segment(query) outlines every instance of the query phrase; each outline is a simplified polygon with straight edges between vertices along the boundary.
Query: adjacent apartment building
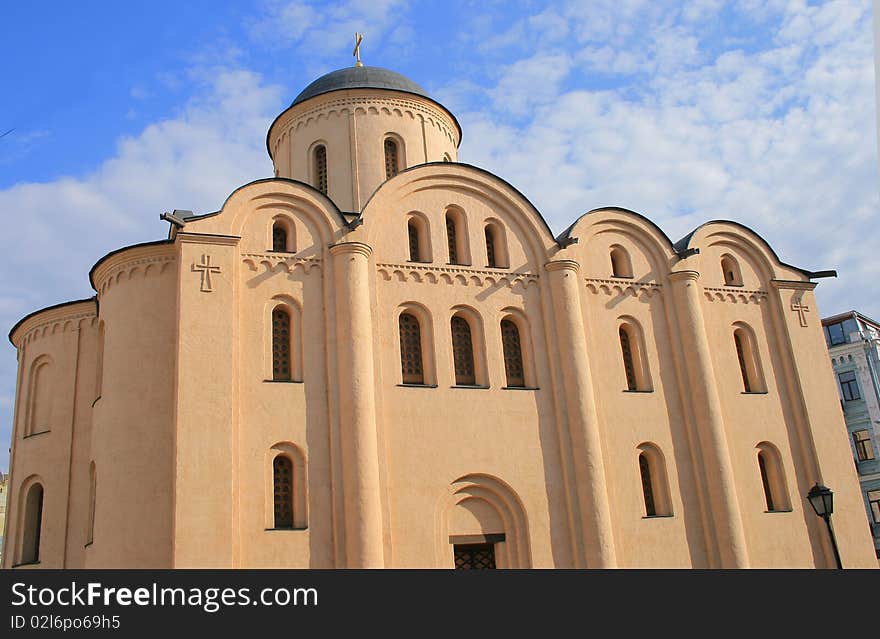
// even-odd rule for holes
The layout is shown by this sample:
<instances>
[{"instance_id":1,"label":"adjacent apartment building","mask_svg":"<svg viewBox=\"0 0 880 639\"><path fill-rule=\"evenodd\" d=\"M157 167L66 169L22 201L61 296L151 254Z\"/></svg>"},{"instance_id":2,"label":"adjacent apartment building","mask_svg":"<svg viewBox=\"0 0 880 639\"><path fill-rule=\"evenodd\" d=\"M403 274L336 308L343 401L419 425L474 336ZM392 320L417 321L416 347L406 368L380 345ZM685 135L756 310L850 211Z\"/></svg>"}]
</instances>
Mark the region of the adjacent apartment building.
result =
<instances>
[{"instance_id":1,"label":"adjacent apartment building","mask_svg":"<svg viewBox=\"0 0 880 639\"><path fill-rule=\"evenodd\" d=\"M823 327L839 389L842 407L865 502L869 522L876 552L880 559L880 447L878 443L880 435L880 324L856 311L849 312L822 319Z\"/></svg>"}]
</instances>

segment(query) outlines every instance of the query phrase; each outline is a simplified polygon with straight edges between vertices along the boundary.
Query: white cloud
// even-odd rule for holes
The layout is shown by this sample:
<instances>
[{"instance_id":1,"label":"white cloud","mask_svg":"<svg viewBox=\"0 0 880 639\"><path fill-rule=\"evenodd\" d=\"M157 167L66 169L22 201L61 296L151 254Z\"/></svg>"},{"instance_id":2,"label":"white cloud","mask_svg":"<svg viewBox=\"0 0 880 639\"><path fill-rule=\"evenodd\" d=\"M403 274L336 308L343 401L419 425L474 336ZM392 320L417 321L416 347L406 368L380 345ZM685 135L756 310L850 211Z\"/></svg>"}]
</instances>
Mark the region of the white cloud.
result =
<instances>
[{"instance_id":1,"label":"white cloud","mask_svg":"<svg viewBox=\"0 0 880 639\"><path fill-rule=\"evenodd\" d=\"M876 293L880 262L875 256L878 203L871 14L860 2L837 2L819 6L797 3L763 6L762 46L717 48L717 42L703 44L700 33L709 31L717 7L708 2L699 10L657 12L633 2L614 12L597 2L541 10L542 21L549 12L567 18L570 33L580 33L583 46L569 49L575 63L566 83L567 66L540 49L525 48L488 92L495 102L484 109L458 113L465 132L461 158L504 176L533 200L556 232L566 228L580 213L599 206L616 205L639 211L658 223L674 240L704 221L725 217L748 225L766 238L784 261L810 269L838 268L840 279L822 281L817 290L822 315L854 307L880 316ZM575 70L583 66L607 73L638 74L611 91L583 88ZM530 117L518 127L504 125L511 110ZM510 77L515 69L524 71L518 84ZM603 32L613 34L604 40L594 39ZM646 10L640 19L631 11Z\"/></svg>"}]
</instances>

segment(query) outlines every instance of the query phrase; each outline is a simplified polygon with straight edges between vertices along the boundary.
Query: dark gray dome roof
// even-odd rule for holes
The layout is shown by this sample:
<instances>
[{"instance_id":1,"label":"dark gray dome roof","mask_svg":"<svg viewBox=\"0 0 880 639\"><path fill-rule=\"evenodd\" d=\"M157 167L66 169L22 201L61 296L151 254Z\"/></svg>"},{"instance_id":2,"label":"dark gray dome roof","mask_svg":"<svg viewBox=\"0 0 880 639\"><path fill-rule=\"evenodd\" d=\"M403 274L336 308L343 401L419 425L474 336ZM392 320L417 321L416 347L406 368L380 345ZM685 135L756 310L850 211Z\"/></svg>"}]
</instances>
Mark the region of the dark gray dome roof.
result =
<instances>
[{"instance_id":1,"label":"dark gray dome roof","mask_svg":"<svg viewBox=\"0 0 880 639\"><path fill-rule=\"evenodd\" d=\"M360 67L355 66L337 70L320 77L307 86L295 99L291 107L310 98L333 91L360 88L389 89L429 97L423 88L411 80L400 74L384 68L364 66Z\"/></svg>"}]
</instances>

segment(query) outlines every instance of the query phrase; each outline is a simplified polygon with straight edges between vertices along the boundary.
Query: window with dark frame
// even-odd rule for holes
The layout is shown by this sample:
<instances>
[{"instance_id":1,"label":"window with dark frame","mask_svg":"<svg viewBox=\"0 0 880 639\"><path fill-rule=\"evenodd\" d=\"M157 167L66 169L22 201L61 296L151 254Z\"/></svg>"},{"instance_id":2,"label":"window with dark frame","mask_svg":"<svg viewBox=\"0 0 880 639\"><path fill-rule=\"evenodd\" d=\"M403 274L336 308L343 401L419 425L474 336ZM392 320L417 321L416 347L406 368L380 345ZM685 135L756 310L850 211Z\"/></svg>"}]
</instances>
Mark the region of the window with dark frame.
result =
<instances>
[{"instance_id":1,"label":"window with dark frame","mask_svg":"<svg viewBox=\"0 0 880 639\"><path fill-rule=\"evenodd\" d=\"M865 461L872 460L876 457L874 455L872 441L868 430L859 430L852 433L853 439L858 461Z\"/></svg>"},{"instance_id":2,"label":"window with dark frame","mask_svg":"<svg viewBox=\"0 0 880 639\"><path fill-rule=\"evenodd\" d=\"M485 237L487 256L487 266L491 268L496 268L497 266L495 248L494 232L490 224L485 227Z\"/></svg>"},{"instance_id":3,"label":"window with dark frame","mask_svg":"<svg viewBox=\"0 0 880 639\"><path fill-rule=\"evenodd\" d=\"M385 160L385 169L386 179L393 177L399 172L398 153L398 146L396 142L390 138L385 140L384 144Z\"/></svg>"},{"instance_id":4,"label":"window with dark frame","mask_svg":"<svg viewBox=\"0 0 880 639\"><path fill-rule=\"evenodd\" d=\"M758 452L758 461L767 510L768 511L775 511L774 501L766 465L765 452Z\"/></svg>"},{"instance_id":5,"label":"window with dark frame","mask_svg":"<svg viewBox=\"0 0 880 639\"><path fill-rule=\"evenodd\" d=\"M631 391L637 390L637 382L633 360L629 333L622 325L619 329L619 337L621 348L626 379L627 385L627 389Z\"/></svg>"},{"instance_id":6,"label":"window with dark frame","mask_svg":"<svg viewBox=\"0 0 880 639\"><path fill-rule=\"evenodd\" d=\"M327 163L326 146L320 145L314 149L314 168L316 188L326 195L328 192L328 178Z\"/></svg>"},{"instance_id":7,"label":"window with dark frame","mask_svg":"<svg viewBox=\"0 0 880 639\"><path fill-rule=\"evenodd\" d=\"M657 514L654 498L653 484L652 481L650 464L645 453L639 454L639 466L642 485L646 512L646 516L651 517L656 516Z\"/></svg>"},{"instance_id":8,"label":"window with dark frame","mask_svg":"<svg viewBox=\"0 0 880 639\"><path fill-rule=\"evenodd\" d=\"M876 524L880 524L880 490L871 490L867 491L867 495L873 521Z\"/></svg>"},{"instance_id":9,"label":"window with dark frame","mask_svg":"<svg viewBox=\"0 0 880 639\"><path fill-rule=\"evenodd\" d=\"M399 318L399 332L402 378L403 384L424 384L424 379L422 361L421 338L419 320L410 313L402 313Z\"/></svg>"},{"instance_id":10,"label":"window with dark frame","mask_svg":"<svg viewBox=\"0 0 880 639\"><path fill-rule=\"evenodd\" d=\"M449 262L451 264L458 264L457 249L457 238L456 234L457 232L456 223L451 215L447 214L446 219L446 226Z\"/></svg>"},{"instance_id":11,"label":"window with dark frame","mask_svg":"<svg viewBox=\"0 0 880 639\"><path fill-rule=\"evenodd\" d=\"M276 222L273 226L272 233L272 252L287 252L287 231L282 224Z\"/></svg>"},{"instance_id":12,"label":"window with dark frame","mask_svg":"<svg viewBox=\"0 0 880 639\"><path fill-rule=\"evenodd\" d=\"M290 315L284 308L276 307L272 314L272 340L273 362L273 381L291 381L291 350L290 327Z\"/></svg>"},{"instance_id":13,"label":"window with dark frame","mask_svg":"<svg viewBox=\"0 0 880 639\"><path fill-rule=\"evenodd\" d=\"M744 391L748 393L752 392L752 387L745 359L744 347L742 343L742 339L740 334L737 330L734 334L735 347L744 387Z\"/></svg>"},{"instance_id":14,"label":"window with dark frame","mask_svg":"<svg viewBox=\"0 0 880 639\"><path fill-rule=\"evenodd\" d=\"M273 461L274 512L274 528L280 529L293 527L293 480L292 463L290 459L283 455L277 455Z\"/></svg>"},{"instance_id":15,"label":"window with dark frame","mask_svg":"<svg viewBox=\"0 0 880 639\"><path fill-rule=\"evenodd\" d=\"M476 383L472 335L469 323L463 317L455 316L451 320L451 326L455 380L456 385L475 385Z\"/></svg>"},{"instance_id":16,"label":"window with dark frame","mask_svg":"<svg viewBox=\"0 0 880 639\"><path fill-rule=\"evenodd\" d=\"M454 552L455 570L462 570L496 569L495 554L494 544L488 543L482 544L458 544L454 545Z\"/></svg>"},{"instance_id":17,"label":"window with dark frame","mask_svg":"<svg viewBox=\"0 0 880 639\"><path fill-rule=\"evenodd\" d=\"M845 401L852 401L861 399L855 371L847 371L839 373L838 377L843 397Z\"/></svg>"},{"instance_id":18,"label":"window with dark frame","mask_svg":"<svg viewBox=\"0 0 880 639\"><path fill-rule=\"evenodd\" d=\"M408 223L409 256L410 261L415 262L421 261L420 247L419 242L419 233L415 221L411 219Z\"/></svg>"},{"instance_id":19,"label":"window with dark frame","mask_svg":"<svg viewBox=\"0 0 880 639\"><path fill-rule=\"evenodd\" d=\"M825 331L830 345L836 345L846 343L846 337L843 328L843 324L841 321L840 323L832 324L825 327Z\"/></svg>"},{"instance_id":20,"label":"window with dark frame","mask_svg":"<svg viewBox=\"0 0 880 639\"><path fill-rule=\"evenodd\" d=\"M506 318L501 323L503 354L505 367L507 387L525 387L525 380L521 342L518 328L515 322Z\"/></svg>"}]
</instances>

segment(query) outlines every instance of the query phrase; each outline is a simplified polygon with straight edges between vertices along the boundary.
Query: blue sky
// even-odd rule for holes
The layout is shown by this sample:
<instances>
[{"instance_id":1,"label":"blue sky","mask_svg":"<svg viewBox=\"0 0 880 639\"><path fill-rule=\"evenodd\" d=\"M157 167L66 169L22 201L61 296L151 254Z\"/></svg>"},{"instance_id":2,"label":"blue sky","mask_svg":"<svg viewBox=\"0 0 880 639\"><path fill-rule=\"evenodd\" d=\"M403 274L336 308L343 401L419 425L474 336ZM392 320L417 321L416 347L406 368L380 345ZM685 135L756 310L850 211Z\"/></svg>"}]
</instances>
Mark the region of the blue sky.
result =
<instances>
[{"instance_id":1,"label":"blue sky","mask_svg":"<svg viewBox=\"0 0 880 639\"><path fill-rule=\"evenodd\" d=\"M4 91L0 106L0 136L0 167L0 324L4 333L24 315L40 307L93 295L86 274L97 258L123 245L165 237L167 229L157 216L170 208L215 211L236 186L272 173L264 136L273 118L317 75L352 64L353 32L365 32L362 54L365 64L391 68L415 80L458 116L464 132L460 158L504 177L531 199L558 233L586 210L616 204L651 217L673 240L710 218L736 219L764 235L784 261L813 270L837 268L840 278L820 281L817 293L822 316L853 308L880 319L878 240L878 170L871 11L868 2L590 0L581 2L372 1L314 2L306 1L196 2L13 3L5 7L0 39ZM6 341L0 350L0 440L10 441L16 366L15 351ZM8 468L7 446L1 446L0 469Z\"/></svg>"}]
</instances>

